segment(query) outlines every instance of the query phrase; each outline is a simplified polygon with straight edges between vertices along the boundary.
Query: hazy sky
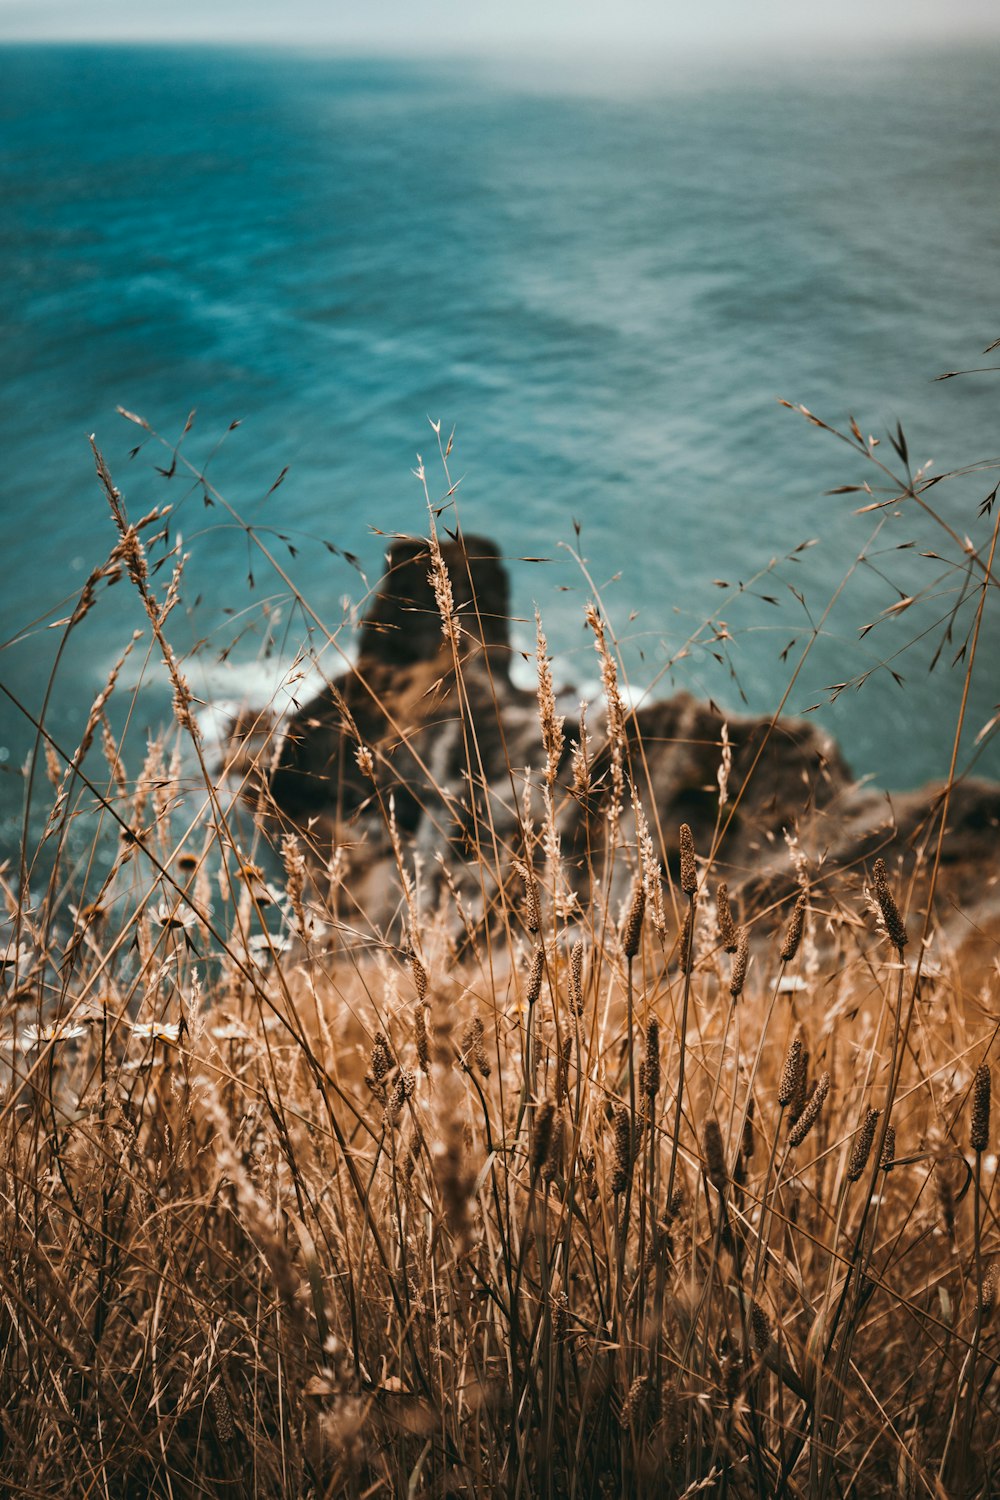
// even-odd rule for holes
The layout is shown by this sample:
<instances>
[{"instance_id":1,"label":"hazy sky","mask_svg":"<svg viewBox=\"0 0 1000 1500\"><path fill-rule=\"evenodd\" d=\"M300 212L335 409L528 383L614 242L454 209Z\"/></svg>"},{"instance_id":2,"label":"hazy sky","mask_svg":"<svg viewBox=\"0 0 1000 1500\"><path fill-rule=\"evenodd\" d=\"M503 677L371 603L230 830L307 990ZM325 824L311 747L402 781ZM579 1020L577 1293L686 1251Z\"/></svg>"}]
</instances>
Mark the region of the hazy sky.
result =
<instances>
[{"instance_id":1,"label":"hazy sky","mask_svg":"<svg viewBox=\"0 0 1000 1500\"><path fill-rule=\"evenodd\" d=\"M0 0L0 40L43 39L215 40L239 44L260 41L300 44L317 41L348 49L445 52L558 46L569 51L597 46L623 50L792 51L813 47L846 51L1000 38L999 0L841 0L831 5L810 5L801 0L571 0L341 0Z\"/></svg>"}]
</instances>

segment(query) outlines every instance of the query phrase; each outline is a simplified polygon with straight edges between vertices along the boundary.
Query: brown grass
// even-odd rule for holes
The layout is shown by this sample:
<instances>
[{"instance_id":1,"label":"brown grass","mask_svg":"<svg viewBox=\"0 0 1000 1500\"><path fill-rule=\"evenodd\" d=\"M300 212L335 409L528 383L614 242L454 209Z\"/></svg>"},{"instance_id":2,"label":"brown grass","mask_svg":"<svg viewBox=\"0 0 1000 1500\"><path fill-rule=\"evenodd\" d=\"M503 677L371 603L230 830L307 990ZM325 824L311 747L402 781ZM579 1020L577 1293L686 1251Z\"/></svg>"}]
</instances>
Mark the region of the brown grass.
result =
<instances>
[{"instance_id":1,"label":"brown grass","mask_svg":"<svg viewBox=\"0 0 1000 1500\"><path fill-rule=\"evenodd\" d=\"M559 785L562 738L542 624L538 621L540 829L523 816L512 848L474 810L473 861L482 872L483 911L471 913L446 877L431 902L367 746L357 750L396 852L399 918L378 930L354 904L349 852L320 861L306 830L282 829L261 792L251 820L228 800L200 740L188 681L166 633L184 578L179 555L161 594L149 569L158 513L135 524L98 458L119 540L80 598L80 619L104 581L124 568L141 600L174 697L174 721L131 772L106 716L110 680L73 752L37 725L37 764L50 764L54 804L39 841L3 879L11 942L3 968L6 1057L0 1124L0 1484L13 1496L330 1496L991 1495L1000 1483L996 1326L996 1142L989 1139L990 1004L972 1007L957 964L927 982L902 954L926 935L883 864L873 872L873 910L855 912L812 893L803 867L784 941L769 911L746 910L738 933L725 886L708 901L730 817L728 741L721 749L717 839L699 852L683 828L673 869L636 805L636 840L626 837L631 751L613 635L596 603L587 608L607 697L611 799L605 846L588 851L586 900L567 900L557 819L559 801L588 795L589 769ZM116 833L112 868L68 862L68 833L86 815ZM463 679L463 625L436 540L431 550L445 649ZM993 548L978 559L983 595L965 669L972 673ZM634 893L622 919L610 915L624 865ZM933 890L945 815L920 872ZM473 768L477 724L462 722Z\"/></svg>"}]
</instances>

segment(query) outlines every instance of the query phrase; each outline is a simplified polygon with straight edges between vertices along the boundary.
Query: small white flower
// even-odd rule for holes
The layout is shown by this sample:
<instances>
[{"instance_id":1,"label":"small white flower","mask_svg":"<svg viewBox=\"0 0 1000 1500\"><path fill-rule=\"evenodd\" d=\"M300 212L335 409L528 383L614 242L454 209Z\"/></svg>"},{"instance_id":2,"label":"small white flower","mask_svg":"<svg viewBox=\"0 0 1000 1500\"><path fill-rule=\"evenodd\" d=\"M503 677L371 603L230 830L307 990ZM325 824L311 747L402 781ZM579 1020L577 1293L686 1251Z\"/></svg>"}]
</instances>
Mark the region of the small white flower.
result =
<instances>
[{"instance_id":1,"label":"small white flower","mask_svg":"<svg viewBox=\"0 0 1000 1500\"><path fill-rule=\"evenodd\" d=\"M31 957L30 952L26 945L10 940L6 945L0 948L0 971L17 968L26 969L30 964Z\"/></svg>"},{"instance_id":2,"label":"small white flower","mask_svg":"<svg viewBox=\"0 0 1000 1500\"><path fill-rule=\"evenodd\" d=\"M158 1022L129 1022L133 1035L141 1038L164 1042L174 1045L178 1044L181 1029L179 1023L170 1023L162 1021Z\"/></svg>"},{"instance_id":3,"label":"small white flower","mask_svg":"<svg viewBox=\"0 0 1000 1500\"><path fill-rule=\"evenodd\" d=\"M49 1043L57 1043L75 1039L85 1035L86 1026L66 1020L62 1020L41 1026L27 1025L18 1038L20 1046L26 1049L44 1046Z\"/></svg>"},{"instance_id":4,"label":"small white flower","mask_svg":"<svg viewBox=\"0 0 1000 1500\"><path fill-rule=\"evenodd\" d=\"M247 942L248 951L259 961L269 959L272 955L278 955L287 951L291 946L291 937L286 934L261 933L251 936Z\"/></svg>"},{"instance_id":5,"label":"small white flower","mask_svg":"<svg viewBox=\"0 0 1000 1500\"><path fill-rule=\"evenodd\" d=\"M220 1041L251 1040L253 1034L244 1023L235 1018L229 1018L222 1023L211 1028L212 1037Z\"/></svg>"},{"instance_id":6,"label":"small white flower","mask_svg":"<svg viewBox=\"0 0 1000 1500\"><path fill-rule=\"evenodd\" d=\"M163 900L150 915L153 925L165 931L187 932L197 926L197 916L185 903L172 906Z\"/></svg>"}]
</instances>

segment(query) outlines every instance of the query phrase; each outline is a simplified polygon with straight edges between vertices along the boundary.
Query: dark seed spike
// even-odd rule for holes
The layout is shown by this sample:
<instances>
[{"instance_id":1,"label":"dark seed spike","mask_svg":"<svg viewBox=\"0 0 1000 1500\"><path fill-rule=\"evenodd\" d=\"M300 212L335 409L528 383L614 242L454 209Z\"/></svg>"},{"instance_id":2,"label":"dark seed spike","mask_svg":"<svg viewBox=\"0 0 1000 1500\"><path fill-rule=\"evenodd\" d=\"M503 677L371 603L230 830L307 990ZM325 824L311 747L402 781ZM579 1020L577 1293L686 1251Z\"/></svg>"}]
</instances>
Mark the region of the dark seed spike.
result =
<instances>
[{"instance_id":1,"label":"dark seed spike","mask_svg":"<svg viewBox=\"0 0 1000 1500\"><path fill-rule=\"evenodd\" d=\"M982 1063L976 1071L973 1088L973 1105L970 1138L972 1150L978 1153L987 1151L989 1136L991 1097L991 1075L987 1063Z\"/></svg>"},{"instance_id":2,"label":"dark seed spike","mask_svg":"<svg viewBox=\"0 0 1000 1500\"><path fill-rule=\"evenodd\" d=\"M726 882L720 882L717 888L716 896L717 916L719 940L725 952L732 954L737 951L739 936L734 921L728 895L728 888Z\"/></svg>"},{"instance_id":3,"label":"dark seed spike","mask_svg":"<svg viewBox=\"0 0 1000 1500\"><path fill-rule=\"evenodd\" d=\"M771 1342L772 1334L769 1320L766 1314L757 1301L753 1300L751 1304L749 1321L752 1343L758 1354L764 1354Z\"/></svg>"},{"instance_id":4,"label":"dark seed spike","mask_svg":"<svg viewBox=\"0 0 1000 1500\"><path fill-rule=\"evenodd\" d=\"M527 983L525 999L529 1008L535 1005L540 995L544 968L544 948L540 942L535 948L532 954Z\"/></svg>"},{"instance_id":5,"label":"dark seed spike","mask_svg":"<svg viewBox=\"0 0 1000 1500\"><path fill-rule=\"evenodd\" d=\"M575 1016L581 1016L584 1008L583 987L583 957L584 949L582 940L578 940L571 951L569 1000L571 1013Z\"/></svg>"},{"instance_id":6,"label":"dark seed spike","mask_svg":"<svg viewBox=\"0 0 1000 1500\"><path fill-rule=\"evenodd\" d=\"M800 894L796 902L780 951L780 958L785 964L793 961L798 951L803 935L806 910L806 899L804 894Z\"/></svg>"},{"instance_id":7,"label":"dark seed spike","mask_svg":"<svg viewBox=\"0 0 1000 1500\"><path fill-rule=\"evenodd\" d=\"M890 940L900 953L907 942L906 929L889 885L884 859L880 858L875 861L874 870L874 890Z\"/></svg>"},{"instance_id":8,"label":"dark seed spike","mask_svg":"<svg viewBox=\"0 0 1000 1500\"><path fill-rule=\"evenodd\" d=\"M626 959L634 959L639 950L645 906L645 891L641 881L636 884L630 908L622 933L622 949Z\"/></svg>"},{"instance_id":9,"label":"dark seed spike","mask_svg":"<svg viewBox=\"0 0 1000 1500\"><path fill-rule=\"evenodd\" d=\"M786 1056L779 1084L777 1099L780 1107L785 1108L791 1103L797 1092L803 1069L803 1047L801 1038L797 1036L792 1041Z\"/></svg>"},{"instance_id":10,"label":"dark seed spike","mask_svg":"<svg viewBox=\"0 0 1000 1500\"><path fill-rule=\"evenodd\" d=\"M659 1048L659 1024L657 1018L652 1016L647 1026L645 1052L643 1060L643 1073L642 1084L644 1093L650 1098L654 1098L659 1089L661 1078Z\"/></svg>"},{"instance_id":11,"label":"dark seed spike","mask_svg":"<svg viewBox=\"0 0 1000 1500\"><path fill-rule=\"evenodd\" d=\"M886 1129L884 1144L880 1160L880 1164L882 1171L887 1173L893 1170L896 1148L896 1133L895 1126L889 1124Z\"/></svg>"},{"instance_id":12,"label":"dark seed spike","mask_svg":"<svg viewBox=\"0 0 1000 1500\"><path fill-rule=\"evenodd\" d=\"M731 970L730 991L733 1001L738 1000L742 993L746 979L749 957L749 930L744 926L739 929L738 936L738 944Z\"/></svg>"},{"instance_id":13,"label":"dark seed spike","mask_svg":"<svg viewBox=\"0 0 1000 1500\"><path fill-rule=\"evenodd\" d=\"M682 891L688 896L695 895L698 886L697 870L693 838L690 826L686 823L680 824L679 837L680 881Z\"/></svg>"},{"instance_id":14,"label":"dark seed spike","mask_svg":"<svg viewBox=\"0 0 1000 1500\"><path fill-rule=\"evenodd\" d=\"M802 1114L789 1131L788 1138L788 1145L791 1150L803 1143L819 1115L820 1111L829 1091L831 1081L829 1072L824 1072L818 1080L804 1107Z\"/></svg>"},{"instance_id":15,"label":"dark seed spike","mask_svg":"<svg viewBox=\"0 0 1000 1500\"><path fill-rule=\"evenodd\" d=\"M710 1181L721 1195L725 1192L728 1182L728 1177L721 1131L717 1120L713 1117L706 1122L704 1129L704 1143L706 1171Z\"/></svg>"},{"instance_id":16,"label":"dark seed spike","mask_svg":"<svg viewBox=\"0 0 1000 1500\"><path fill-rule=\"evenodd\" d=\"M555 1106L552 1100L546 1098L535 1109L534 1130L531 1147L530 1166L531 1179L534 1180L548 1157L552 1133Z\"/></svg>"},{"instance_id":17,"label":"dark seed spike","mask_svg":"<svg viewBox=\"0 0 1000 1500\"><path fill-rule=\"evenodd\" d=\"M866 1167L874 1140L875 1130L881 1111L868 1108L863 1122L855 1138L849 1158L847 1170L848 1181L855 1182L860 1178Z\"/></svg>"},{"instance_id":18,"label":"dark seed spike","mask_svg":"<svg viewBox=\"0 0 1000 1500\"><path fill-rule=\"evenodd\" d=\"M622 1104L615 1108L614 1119L614 1144L613 1167L611 1178L611 1190L616 1197L624 1193L630 1179L633 1165L631 1120L628 1108Z\"/></svg>"}]
</instances>

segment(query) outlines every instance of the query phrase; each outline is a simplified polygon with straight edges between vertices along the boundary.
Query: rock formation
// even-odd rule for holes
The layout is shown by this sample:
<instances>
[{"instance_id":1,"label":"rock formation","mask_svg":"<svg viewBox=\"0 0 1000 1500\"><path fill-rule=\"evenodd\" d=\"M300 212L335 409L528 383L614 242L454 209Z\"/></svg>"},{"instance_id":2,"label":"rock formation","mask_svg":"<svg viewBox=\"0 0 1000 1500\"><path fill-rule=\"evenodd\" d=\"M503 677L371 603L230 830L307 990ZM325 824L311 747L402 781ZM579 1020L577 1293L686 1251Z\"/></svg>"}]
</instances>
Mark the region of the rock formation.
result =
<instances>
[{"instance_id":1,"label":"rock formation","mask_svg":"<svg viewBox=\"0 0 1000 1500\"><path fill-rule=\"evenodd\" d=\"M535 695L512 683L508 579L495 545L479 536L441 545L460 622L458 673L431 585L428 543L412 539L396 540L374 602L362 624L357 663L288 720L268 788L279 813L307 833L318 852L346 845L356 906L376 922L389 921L400 897L386 821L391 800L398 829L431 873L440 855L455 880L483 900L482 867L502 881L525 850L521 821L527 776L538 786L544 758ZM672 865L678 823L689 822L701 855L713 848L720 824L718 774L725 723L732 756L723 836L713 866L752 914L787 900L796 885L785 830L796 835L815 875L814 901L823 908L861 910L860 892L870 861L879 853L902 860L903 880L921 852L934 854L941 787L893 796L857 786L835 742L812 722L728 715L682 692L628 714L626 769ZM938 914L963 942L975 936L978 967L994 958L997 932L994 856L1000 819L1000 786L967 780L953 789L938 887ZM609 757L602 714L595 704L590 723L593 753L589 793L573 794L568 743L555 781L558 825L570 880L583 892L588 881L585 850L601 848L610 792ZM911 895L911 912L919 909L919 886ZM626 797L625 836L632 837Z\"/></svg>"}]
</instances>

